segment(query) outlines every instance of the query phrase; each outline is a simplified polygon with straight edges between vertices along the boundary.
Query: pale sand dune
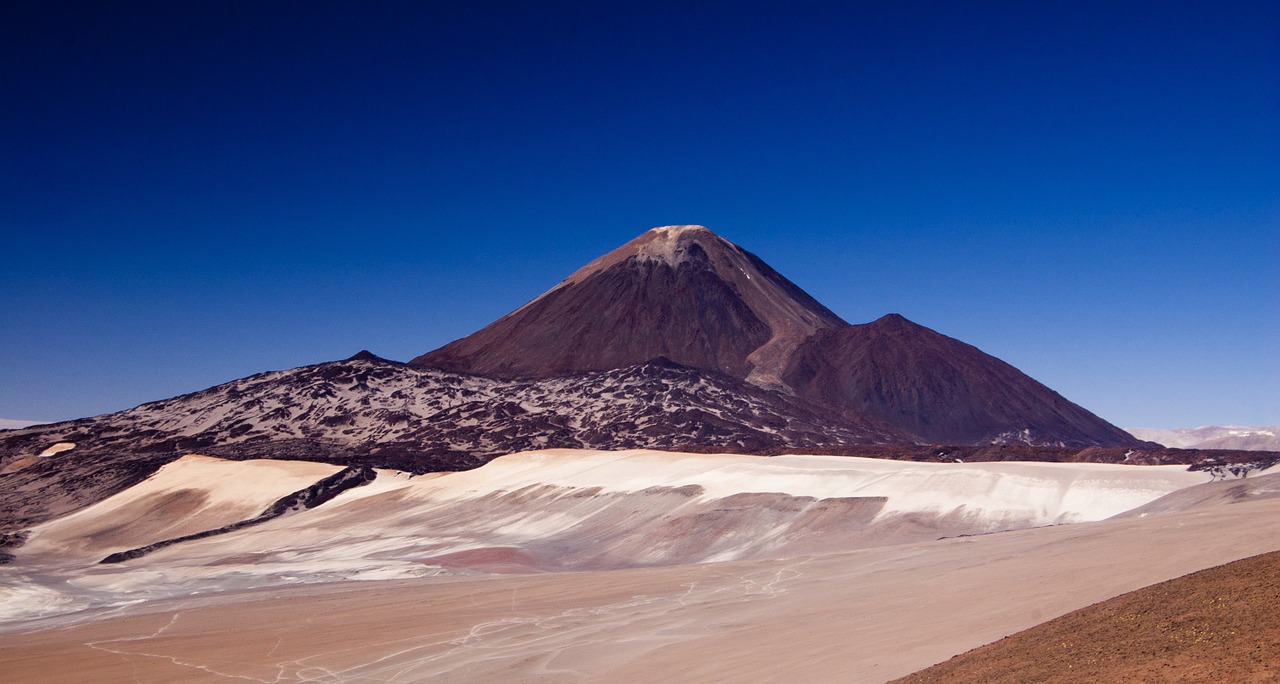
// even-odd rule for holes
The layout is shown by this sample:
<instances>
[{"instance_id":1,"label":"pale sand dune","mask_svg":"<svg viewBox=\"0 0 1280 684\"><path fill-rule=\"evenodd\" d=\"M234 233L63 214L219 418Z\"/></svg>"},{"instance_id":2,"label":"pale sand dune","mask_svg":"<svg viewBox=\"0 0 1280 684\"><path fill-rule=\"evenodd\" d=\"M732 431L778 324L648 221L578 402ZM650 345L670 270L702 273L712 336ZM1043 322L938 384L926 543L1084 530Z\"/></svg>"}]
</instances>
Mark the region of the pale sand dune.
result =
<instances>
[{"instance_id":1,"label":"pale sand dune","mask_svg":"<svg viewBox=\"0 0 1280 684\"><path fill-rule=\"evenodd\" d=\"M814 557L590 572L320 585L150 604L119 612L114 618L0 637L0 672L13 681L262 681L641 682L884 681L1088 604L1191 571L1280 548L1280 500L1272 499L1153 517L1043 528Z\"/></svg>"},{"instance_id":2,"label":"pale sand dune","mask_svg":"<svg viewBox=\"0 0 1280 684\"><path fill-rule=\"evenodd\" d=\"M1140 517L1222 505L1280 497L1280 472L1266 472L1269 473L1246 478L1217 481L1177 490L1145 505L1124 512L1115 517Z\"/></svg>"},{"instance_id":3,"label":"pale sand dune","mask_svg":"<svg viewBox=\"0 0 1280 684\"><path fill-rule=\"evenodd\" d=\"M545 484L579 488L600 487L610 491L635 491L656 486L677 487L694 484L703 487L708 497L716 498L746 492L775 492L820 498L856 496L890 497L891 502L886 514L895 511L941 511L963 506L975 511L1034 513L1042 524L1106 518L1179 488L1209 481L1206 474L1188 472L1184 466L1134 467L1114 464L1005 462L966 463L918 463L880 459L822 456L781 456L768 458L721 454L688 454L643 450L609 452L561 449L521 453L503 457L481 468L456 474L435 483L459 496Z\"/></svg>"},{"instance_id":4,"label":"pale sand dune","mask_svg":"<svg viewBox=\"0 0 1280 684\"><path fill-rule=\"evenodd\" d=\"M62 560L73 558L95 562L110 553L130 549L166 539L208 530L258 515L274 501L340 470L340 466L309 462L262 460L236 462L190 454L166 465L145 481L97 504L34 528L21 554L28 560L47 555Z\"/></svg>"},{"instance_id":5,"label":"pale sand dune","mask_svg":"<svg viewBox=\"0 0 1280 684\"><path fill-rule=\"evenodd\" d=\"M1208 479L1179 467L1025 463L922 464L845 457L696 455L649 451L603 452L558 450L508 455L476 470L428 477L385 471L371 484L345 492L323 506L221 536L172 546L118 566L70 571L70 585L99 592L182 594L201 582L216 582L222 588L251 585L254 578L275 582L413 577L460 569L520 571L597 569L792 556L1104 518ZM224 462L190 457L167 467L148 481L84 511L36 528L17 556L27 564L92 563L111 553L254 516L273 500L330 473L334 467L292 462Z\"/></svg>"}]
</instances>

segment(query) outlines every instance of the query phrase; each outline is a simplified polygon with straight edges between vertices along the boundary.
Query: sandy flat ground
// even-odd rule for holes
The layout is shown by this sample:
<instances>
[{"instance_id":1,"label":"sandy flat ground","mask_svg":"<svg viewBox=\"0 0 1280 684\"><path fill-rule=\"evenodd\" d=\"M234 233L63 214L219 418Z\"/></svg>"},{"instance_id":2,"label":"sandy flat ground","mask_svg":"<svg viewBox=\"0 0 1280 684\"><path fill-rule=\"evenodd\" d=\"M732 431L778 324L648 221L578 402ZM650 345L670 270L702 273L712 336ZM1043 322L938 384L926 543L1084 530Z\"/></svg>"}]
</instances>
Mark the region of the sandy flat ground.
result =
<instances>
[{"instance_id":1,"label":"sandy flat ground","mask_svg":"<svg viewBox=\"0 0 1280 684\"><path fill-rule=\"evenodd\" d=\"M1280 499L1271 499L1142 518L1083 523L869 549L832 555L601 571L321 584L156 602L116 609L108 620L91 614L67 616L37 631L0 634L0 670L10 681L476 681L566 682L607 681L819 681L882 682L1100 600L1196 570L1280 548Z\"/></svg>"}]
</instances>

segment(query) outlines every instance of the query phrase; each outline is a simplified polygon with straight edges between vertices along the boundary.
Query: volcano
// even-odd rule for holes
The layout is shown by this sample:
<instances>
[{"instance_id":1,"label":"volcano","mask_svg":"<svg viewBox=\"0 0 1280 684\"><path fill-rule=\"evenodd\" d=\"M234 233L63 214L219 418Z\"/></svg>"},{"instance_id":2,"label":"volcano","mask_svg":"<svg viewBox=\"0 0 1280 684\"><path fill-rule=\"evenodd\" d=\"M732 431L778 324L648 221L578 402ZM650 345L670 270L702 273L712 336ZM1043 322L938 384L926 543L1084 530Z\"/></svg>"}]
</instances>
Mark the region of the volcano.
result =
<instances>
[{"instance_id":1,"label":"volcano","mask_svg":"<svg viewBox=\"0 0 1280 684\"><path fill-rule=\"evenodd\" d=\"M508 378L540 378L623 367L662 357L688 367L717 371L762 387L781 387L781 373L798 346L818 331L847 326L846 322L754 255L699 225L656 227L583 267L546 293L476 333L412 360L409 365Z\"/></svg>"},{"instance_id":2,"label":"volcano","mask_svg":"<svg viewBox=\"0 0 1280 684\"><path fill-rule=\"evenodd\" d=\"M584 266L546 293L473 334L413 359L409 365L509 379L538 379L625 367L661 357L690 368L720 373L761 388L779 391L837 412L859 424L889 426L920 442L970 444L1013 443L1067 446L1138 446L1140 441L1070 401L1010 365L971 346L892 314L866 325L850 325L753 254L699 225L657 227Z\"/></svg>"}]
</instances>

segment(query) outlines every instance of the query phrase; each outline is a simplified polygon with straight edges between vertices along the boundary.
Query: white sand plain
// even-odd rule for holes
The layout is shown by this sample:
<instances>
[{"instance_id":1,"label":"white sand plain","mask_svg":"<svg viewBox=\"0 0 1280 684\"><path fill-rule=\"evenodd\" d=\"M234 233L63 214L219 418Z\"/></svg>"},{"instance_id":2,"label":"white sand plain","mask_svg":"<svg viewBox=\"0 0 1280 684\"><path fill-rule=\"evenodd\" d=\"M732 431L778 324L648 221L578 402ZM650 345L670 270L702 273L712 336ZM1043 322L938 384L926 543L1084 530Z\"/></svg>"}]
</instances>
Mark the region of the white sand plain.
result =
<instances>
[{"instance_id":1,"label":"white sand plain","mask_svg":"<svg viewBox=\"0 0 1280 684\"><path fill-rule=\"evenodd\" d=\"M782 457L550 451L507 456L475 471L413 478L391 472L322 506L215 538L180 544L123 564L102 566L86 553L124 550L89 544L107 526L113 545L154 538L152 525L134 539L127 529L180 491L195 489L207 500L270 503L272 476L233 476L237 467L280 467L286 494L334 471L314 463L219 464L227 477L193 476L213 459L183 459L137 487L66 518L40 526L1 580L17 610L0 629L0 672L48 681L663 681L885 681L1093 602L1212 565L1280 548L1280 499L1229 503L1143 517L1099 521L1208 480L1178 467L1022 463L920 464L834 457ZM172 525L186 530L227 517L217 506L194 509ZM98 526L69 525L75 515Z\"/></svg>"}]
</instances>

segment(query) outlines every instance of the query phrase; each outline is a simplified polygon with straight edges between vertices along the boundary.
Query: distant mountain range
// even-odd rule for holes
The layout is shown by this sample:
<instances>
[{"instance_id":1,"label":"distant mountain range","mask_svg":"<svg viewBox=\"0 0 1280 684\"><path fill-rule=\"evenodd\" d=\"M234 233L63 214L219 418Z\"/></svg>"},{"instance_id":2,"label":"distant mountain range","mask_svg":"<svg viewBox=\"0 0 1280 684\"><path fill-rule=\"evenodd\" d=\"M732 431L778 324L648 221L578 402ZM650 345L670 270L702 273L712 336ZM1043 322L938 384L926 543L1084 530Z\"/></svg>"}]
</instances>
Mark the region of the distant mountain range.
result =
<instances>
[{"instance_id":1,"label":"distant mountain range","mask_svg":"<svg viewBox=\"0 0 1280 684\"><path fill-rule=\"evenodd\" d=\"M0 430L8 430L19 429L41 424L45 421L20 420L16 419L4 419L0 418Z\"/></svg>"},{"instance_id":2,"label":"distant mountain range","mask_svg":"<svg viewBox=\"0 0 1280 684\"><path fill-rule=\"evenodd\" d=\"M1227 426L1208 426L1193 428L1159 429L1149 428L1125 428L1129 433L1140 439L1175 448L1223 449L1259 451L1280 451L1280 425L1265 427Z\"/></svg>"}]
</instances>

